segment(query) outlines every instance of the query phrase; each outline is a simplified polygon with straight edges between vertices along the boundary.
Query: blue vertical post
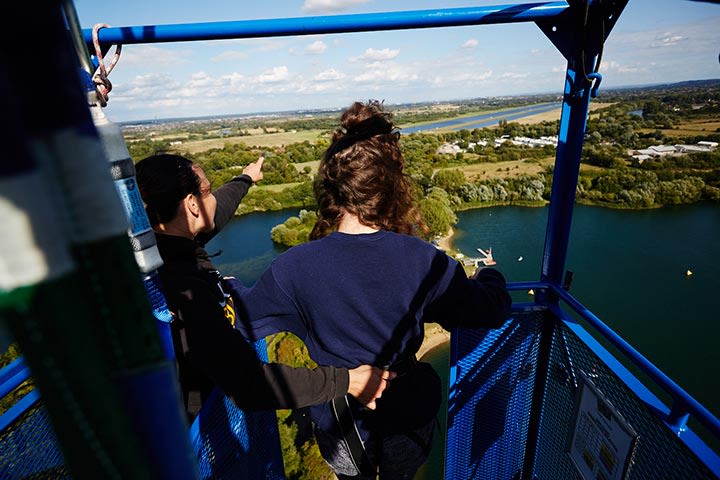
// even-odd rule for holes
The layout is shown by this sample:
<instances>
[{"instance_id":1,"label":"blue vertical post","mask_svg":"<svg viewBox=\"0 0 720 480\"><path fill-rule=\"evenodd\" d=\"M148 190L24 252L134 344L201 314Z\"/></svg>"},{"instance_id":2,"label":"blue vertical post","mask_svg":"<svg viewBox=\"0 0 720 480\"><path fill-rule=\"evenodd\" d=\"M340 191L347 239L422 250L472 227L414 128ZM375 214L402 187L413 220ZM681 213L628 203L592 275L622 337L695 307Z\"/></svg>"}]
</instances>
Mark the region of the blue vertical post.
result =
<instances>
[{"instance_id":1,"label":"blue vertical post","mask_svg":"<svg viewBox=\"0 0 720 480\"><path fill-rule=\"evenodd\" d=\"M596 61L601 55L603 45L624 8L628 0L569 0L570 8L564 11L556 18L536 21L539 27L555 45L567 60L567 67L560 126L544 251L541 272L541 280L557 285L561 284L565 268L580 161L586 125L590 97L595 95L599 82L599 74L595 73ZM543 303L553 300L545 294L536 296L536 302Z\"/></svg>"},{"instance_id":2,"label":"blue vertical post","mask_svg":"<svg viewBox=\"0 0 720 480\"><path fill-rule=\"evenodd\" d=\"M569 1L570 7L556 18L535 22L554 44L567 60L567 66L550 203L541 271L541 280L560 287L563 279L569 241L582 150L586 126L590 97L595 95L599 82L599 74L595 73L596 61L601 55L603 45L628 0L577 0ZM545 387L550 371L550 356L557 319L548 312L543 324L537 360L537 377L535 382L522 478L527 479L534 478L535 457L540 440L539 431L545 401ZM557 295L549 291L543 291L535 297L537 303L546 305L557 303Z\"/></svg>"},{"instance_id":3,"label":"blue vertical post","mask_svg":"<svg viewBox=\"0 0 720 480\"><path fill-rule=\"evenodd\" d=\"M580 162L590 98L590 85L582 78L578 80L578 74L569 61L567 69L556 158L554 169L553 181L540 280L558 285L561 283L566 261ZM584 88L577 87L580 81L587 83Z\"/></svg>"}]
</instances>

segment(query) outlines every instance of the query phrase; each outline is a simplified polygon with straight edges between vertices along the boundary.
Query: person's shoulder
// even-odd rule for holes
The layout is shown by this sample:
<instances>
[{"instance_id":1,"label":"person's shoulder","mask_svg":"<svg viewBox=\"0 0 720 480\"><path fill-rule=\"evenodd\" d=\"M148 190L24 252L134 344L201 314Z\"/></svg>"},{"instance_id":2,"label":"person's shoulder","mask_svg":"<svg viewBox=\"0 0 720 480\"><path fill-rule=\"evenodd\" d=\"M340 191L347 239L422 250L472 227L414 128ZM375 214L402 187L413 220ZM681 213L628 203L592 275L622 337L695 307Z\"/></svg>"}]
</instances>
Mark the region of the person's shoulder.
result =
<instances>
[{"instance_id":1,"label":"person's shoulder","mask_svg":"<svg viewBox=\"0 0 720 480\"><path fill-rule=\"evenodd\" d=\"M271 265L273 269L282 268L296 268L303 263L313 259L320 255L321 255L321 240L315 240L296 245L290 248L273 259Z\"/></svg>"},{"instance_id":2,"label":"person's shoulder","mask_svg":"<svg viewBox=\"0 0 720 480\"><path fill-rule=\"evenodd\" d=\"M429 253L434 253L438 249L427 241L416 236L406 234L391 232L387 232L387 237L388 241L392 242L403 248L412 248L413 250L417 250Z\"/></svg>"}]
</instances>

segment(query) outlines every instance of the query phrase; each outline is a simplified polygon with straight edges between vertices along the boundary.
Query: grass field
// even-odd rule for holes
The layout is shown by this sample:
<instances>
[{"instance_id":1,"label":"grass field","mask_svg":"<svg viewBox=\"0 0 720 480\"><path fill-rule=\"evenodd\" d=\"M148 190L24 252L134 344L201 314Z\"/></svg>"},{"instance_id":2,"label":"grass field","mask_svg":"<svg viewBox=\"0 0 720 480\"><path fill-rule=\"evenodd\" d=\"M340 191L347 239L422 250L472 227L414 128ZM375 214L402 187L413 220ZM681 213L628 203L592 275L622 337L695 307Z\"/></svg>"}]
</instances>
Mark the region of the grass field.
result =
<instances>
[{"instance_id":1,"label":"grass field","mask_svg":"<svg viewBox=\"0 0 720 480\"><path fill-rule=\"evenodd\" d=\"M222 148L226 144L234 144L243 143L249 146L258 148L279 146L306 141L314 142L322 136L328 134L323 130L310 130L283 132L262 133L262 129L247 130L251 135L191 141L187 141L171 148L178 152L186 152L191 154L198 153L212 149ZM551 121L560 119L560 107L554 110L513 120L513 122L532 124L544 121ZM590 104L590 112L611 105L608 103L601 103L595 102ZM437 122L443 119L438 119L431 122L420 122L402 126L406 128ZM477 112L463 114L458 118L476 116ZM457 129L458 125L450 128L436 130L439 132ZM298 164L300 171L305 164ZM317 165L310 165L314 172ZM172 135L176 138L182 135Z\"/></svg>"},{"instance_id":2,"label":"grass field","mask_svg":"<svg viewBox=\"0 0 720 480\"><path fill-rule=\"evenodd\" d=\"M278 192L295 186L300 185L301 182L292 182L294 183L289 183L269 185L264 185L260 184L253 187L254 189L265 190L272 192Z\"/></svg>"},{"instance_id":3,"label":"grass field","mask_svg":"<svg viewBox=\"0 0 720 480\"><path fill-rule=\"evenodd\" d=\"M457 169L462 171L468 180L480 179L485 180L493 178L507 178L516 177L524 175L536 175L545 172L546 167L553 165L555 160L553 156L540 159L527 161L521 160L491 163L485 163L475 164L457 167L450 167L446 169ZM595 166L582 164L580 167L582 173L593 173L597 174L603 172L605 169Z\"/></svg>"},{"instance_id":4,"label":"grass field","mask_svg":"<svg viewBox=\"0 0 720 480\"><path fill-rule=\"evenodd\" d=\"M695 136L720 132L720 120L716 119L698 119L678 124L676 128L670 129L660 129L665 136L672 137ZM651 133L655 131L654 129L642 129L641 133Z\"/></svg>"},{"instance_id":5,"label":"grass field","mask_svg":"<svg viewBox=\"0 0 720 480\"><path fill-rule=\"evenodd\" d=\"M554 157L548 157L543 159L528 161L521 160L500 162L475 164L448 168L449 170L456 169L462 171L468 180L477 178L483 180L493 178L505 178L526 175L535 175L543 172L546 166L552 165L554 161Z\"/></svg>"},{"instance_id":6,"label":"grass field","mask_svg":"<svg viewBox=\"0 0 720 480\"><path fill-rule=\"evenodd\" d=\"M325 132L322 130L305 130L294 132L281 132L261 134L246 136L229 137L213 139L190 141L173 147L174 150L181 152L187 152L192 154L218 148L222 148L225 144L234 144L243 143L252 147L274 147L306 141L314 142Z\"/></svg>"},{"instance_id":7,"label":"grass field","mask_svg":"<svg viewBox=\"0 0 720 480\"><path fill-rule=\"evenodd\" d=\"M305 162L299 163L295 163L293 164L298 171L299 172L303 173L304 167L309 166L311 170L311 174L313 175L317 173L320 162L321 161L317 160L315 161Z\"/></svg>"}]
</instances>

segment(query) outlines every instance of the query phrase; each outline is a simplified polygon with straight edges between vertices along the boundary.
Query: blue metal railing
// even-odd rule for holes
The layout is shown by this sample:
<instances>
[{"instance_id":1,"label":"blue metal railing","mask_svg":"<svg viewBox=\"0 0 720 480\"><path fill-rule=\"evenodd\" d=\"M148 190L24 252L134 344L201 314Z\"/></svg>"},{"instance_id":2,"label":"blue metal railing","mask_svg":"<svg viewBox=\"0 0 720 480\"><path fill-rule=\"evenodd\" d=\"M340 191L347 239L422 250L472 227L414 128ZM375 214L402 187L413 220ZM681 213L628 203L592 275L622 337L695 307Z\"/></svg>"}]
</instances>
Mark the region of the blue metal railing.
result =
<instances>
[{"instance_id":1,"label":"blue metal railing","mask_svg":"<svg viewBox=\"0 0 720 480\"><path fill-rule=\"evenodd\" d=\"M582 75L598 53L597 49L605 39L599 35L577 55L575 46L588 32L571 20L569 13L583 3L561 1L462 8L295 18L233 21L167 25L113 27L101 29L99 37L104 46L116 43L131 44L343 33L525 22L537 22L546 34L558 24L557 35L551 39L569 59L559 136L561 140L557 155L540 282L513 283L508 287L514 291L535 289L535 304L514 304L514 310L522 306L546 310L573 332L610 367L614 374L652 410L654 415L677 436L717 474L720 470L718 456L685 426L690 414L716 438L720 440L720 421L625 341L576 299L559 286L565 265L579 161L592 86L585 78L591 78L594 74ZM673 399L673 405L667 407L559 306L559 300L567 305L661 389ZM608 34L611 26L604 24L608 18L617 18L627 0L612 0L604 2L588 2L590 6L599 10L590 16L596 30ZM28 375L28 370L20 359L0 372L0 393L13 391ZM37 392L31 392L0 419L0 432L38 399ZM545 328L538 330L538 372L549 372L548 353L543 351L550 343ZM533 409L540 409L542 382L538 381L532 399ZM84 42L92 42L91 30L85 28L82 32ZM529 434L528 444L542 440ZM530 452L535 456L536 450L531 447Z\"/></svg>"},{"instance_id":2,"label":"blue metal railing","mask_svg":"<svg viewBox=\"0 0 720 480\"><path fill-rule=\"evenodd\" d=\"M682 438L685 431L688 415L692 415L696 419L716 437L720 440L720 420L684 390L614 331L567 291L556 285L545 282L515 282L508 285L509 291L525 291L531 289L538 291L550 291L564 302L603 337L608 341L655 383L659 387L672 398L674 402L663 421ZM553 314L568 324L576 323L555 303L549 303L548 307ZM642 390L641 384L626 377L622 377L634 391ZM661 410L666 407L652 398L650 400L655 408Z\"/></svg>"},{"instance_id":3,"label":"blue metal railing","mask_svg":"<svg viewBox=\"0 0 720 480\"><path fill-rule=\"evenodd\" d=\"M555 18L569 8L567 1L460 8L327 16L214 22L145 26L112 27L99 30L99 41L104 44L128 44L247 38L361 32L423 28L447 27L504 23L531 22ZM83 35L88 45L92 45L92 31L84 28Z\"/></svg>"}]
</instances>

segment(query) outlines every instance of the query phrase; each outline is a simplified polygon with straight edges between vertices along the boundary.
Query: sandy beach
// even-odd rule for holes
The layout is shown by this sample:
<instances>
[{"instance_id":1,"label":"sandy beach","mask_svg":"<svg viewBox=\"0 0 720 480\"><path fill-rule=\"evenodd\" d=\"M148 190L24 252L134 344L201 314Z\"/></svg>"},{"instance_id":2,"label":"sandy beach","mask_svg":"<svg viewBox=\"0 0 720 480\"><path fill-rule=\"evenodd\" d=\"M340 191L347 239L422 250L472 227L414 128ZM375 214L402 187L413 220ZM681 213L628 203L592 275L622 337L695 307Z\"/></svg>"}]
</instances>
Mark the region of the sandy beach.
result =
<instances>
[{"instance_id":1,"label":"sandy beach","mask_svg":"<svg viewBox=\"0 0 720 480\"><path fill-rule=\"evenodd\" d=\"M455 232L451 227L448 232L445 236L441 237L437 245L443 250L447 252L450 252L452 248L452 238Z\"/></svg>"},{"instance_id":2,"label":"sandy beach","mask_svg":"<svg viewBox=\"0 0 720 480\"><path fill-rule=\"evenodd\" d=\"M421 346L416 355L417 359L421 359L425 354L434 348L449 341L450 339L450 333L437 324L427 324L425 327L425 337Z\"/></svg>"}]
</instances>

